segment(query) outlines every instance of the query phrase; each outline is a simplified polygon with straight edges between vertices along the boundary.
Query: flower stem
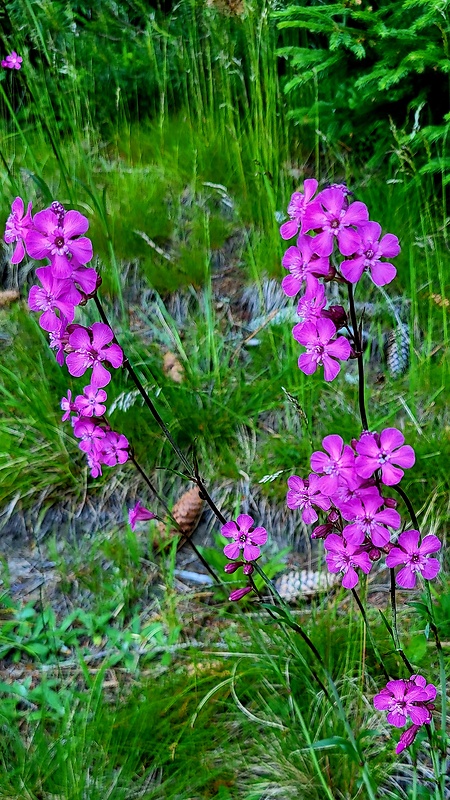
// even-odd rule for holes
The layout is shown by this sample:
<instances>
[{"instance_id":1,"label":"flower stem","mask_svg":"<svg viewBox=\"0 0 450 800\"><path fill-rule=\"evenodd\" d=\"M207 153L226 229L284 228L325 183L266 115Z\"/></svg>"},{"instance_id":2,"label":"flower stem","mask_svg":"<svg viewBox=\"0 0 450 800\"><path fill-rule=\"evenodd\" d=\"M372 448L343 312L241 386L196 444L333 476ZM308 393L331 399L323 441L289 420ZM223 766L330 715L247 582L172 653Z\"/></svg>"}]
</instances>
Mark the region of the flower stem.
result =
<instances>
[{"instance_id":1,"label":"flower stem","mask_svg":"<svg viewBox=\"0 0 450 800\"><path fill-rule=\"evenodd\" d=\"M385 666L381 655L374 638L368 621L366 612L362 602L358 594L354 588L351 589L354 598L362 615L367 632L375 655L387 680L390 680L390 676Z\"/></svg>"},{"instance_id":2,"label":"flower stem","mask_svg":"<svg viewBox=\"0 0 450 800\"><path fill-rule=\"evenodd\" d=\"M397 611L396 596L395 573L394 569L390 568L390 596L392 616L392 636L395 648L411 675L415 672L414 668L409 661L404 652L401 646L397 625Z\"/></svg>"},{"instance_id":3,"label":"flower stem","mask_svg":"<svg viewBox=\"0 0 450 800\"><path fill-rule=\"evenodd\" d=\"M368 430L368 422L365 404L364 387L365 389L364 376L364 370L362 344L360 333L358 326L355 307L353 291L353 285L347 282L350 315L353 331L353 337L358 365L358 393L359 407L363 430Z\"/></svg>"}]
</instances>

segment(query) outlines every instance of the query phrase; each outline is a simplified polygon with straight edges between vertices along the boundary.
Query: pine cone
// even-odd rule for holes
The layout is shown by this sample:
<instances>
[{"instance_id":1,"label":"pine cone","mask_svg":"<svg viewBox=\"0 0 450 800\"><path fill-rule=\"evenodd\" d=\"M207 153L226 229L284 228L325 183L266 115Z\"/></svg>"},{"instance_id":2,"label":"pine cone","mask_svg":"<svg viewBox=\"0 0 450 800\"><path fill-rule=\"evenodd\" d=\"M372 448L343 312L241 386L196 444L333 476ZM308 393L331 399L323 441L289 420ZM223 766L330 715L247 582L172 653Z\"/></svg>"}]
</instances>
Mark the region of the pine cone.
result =
<instances>
[{"instance_id":1,"label":"pine cone","mask_svg":"<svg viewBox=\"0 0 450 800\"><path fill-rule=\"evenodd\" d=\"M10 305L14 302L19 299L19 292L16 290L4 290L0 292L0 307L6 307Z\"/></svg>"},{"instance_id":2,"label":"pine cone","mask_svg":"<svg viewBox=\"0 0 450 800\"><path fill-rule=\"evenodd\" d=\"M299 597L312 596L331 589L336 582L339 576L322 571L300 570L292 570L283 574L276 582L275 586L281 597L287 602L295 602Z\"/></svg>"},{"instance_id":3,"label":"pine cone","mask_svg":"<svg viewBox=\"0 0 450 800\"><path fill-rule=\"evenodd\" d=\"M178 383L182 383L184 378L184 371L183 367L181 363L174 353L170 352L166 352L164 356L163 361L163 370L166 375L171 378L174 382Z\"/></svg>"},{"instance_id":4,"label":"pine cone","mask_svg":"<svg viewBox=\"0 0 450 800\"><path fill-rule=\"evenodd\" d=\"M204 502L200 497L198 486L196 486L183 493L173 507L172 514L182 531L184 535L180 542L180 546L190 537L196 528L200 519L203 509ZM173 527L168 532L166 523L160 522L157 527L161 537L161 544L170 542L174 536L180 536L180 531Z\"/></svg>"},{"instance_id":5,"label":"pine cone","mask_svg":"<svg viewBox=\"0 0 450 800\"><path fill-rule=\"evenodd\" d=\"M395 330L389 332L386 347L386 361L390 373L394 378L400 376L406 372L409 366L410 344L410 335L408 325L403 324L398 326Z\"/></svg>"}]
</instances>

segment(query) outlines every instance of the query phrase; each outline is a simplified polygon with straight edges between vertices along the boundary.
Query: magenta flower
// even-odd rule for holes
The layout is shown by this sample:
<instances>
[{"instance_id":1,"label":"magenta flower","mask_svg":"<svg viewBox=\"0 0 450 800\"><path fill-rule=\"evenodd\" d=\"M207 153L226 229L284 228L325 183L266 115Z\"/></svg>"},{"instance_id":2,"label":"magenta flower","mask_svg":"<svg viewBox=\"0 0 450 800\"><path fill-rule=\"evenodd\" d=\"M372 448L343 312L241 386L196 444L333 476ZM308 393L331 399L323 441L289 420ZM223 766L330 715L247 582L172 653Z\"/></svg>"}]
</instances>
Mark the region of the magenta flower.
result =
<instances>
[{"instance_id":1,"label":"magenta flower","mask_svg":"<svg viewBox=\"0 0 450 800\"><path fill-rule=\"evenodd\" d=\"M29 202L26 214L24 214L24 203L21 197L16 197L11 206L11 213L8 218L6 223L4 239L7 244L17 243L11 258L11 264L19 264L23 259L26 253L25 246L26 240L33 223L31 213L32 203Z\"/></svg>"},{"instance_id":2,"label":"magenta flower","mask_svg":"<svg viewBox=\"0 0 450 800\"><path fill-rule=\"evenodd\" d=\"M244 596L253 591L253 590L252 586L248 586L233 591L230 593L229 598L230 601L237 601L243 598Z\"/></svg>"},{"instance_id":3,"label":"magenta flower","mask_svg":"<svg viewBox=\"0 0 450 800\"><path fill-rule=\"evenodd\" d=\"M49 335L49 345L51 349L57 350L56 357L57 362L61 367L64 363L64 351L67 344L68 344L69 334L67 323L67 319L62 315L59 321L59 326L55 331L51 331Z\"/></svg>"},{"instance_id":4,"label":"magenta flower","mask_svg":"<svg viewBox=\"0 0 450 800\"><path fill-rule=\"evenodd\" d=\"M359 235L351 226L361 225L369 219L368 210L365 204L357 202L348 205L347 198L341 188L331 187L322 191L308 207L303 217L301 230L303 234L313 230L321 231L314 237L314 250L320 255L326 257L331 255L336 238L340 252L344 255L352 255L356 250L360 241Z\"/></svg>"},{"instance_id":5,"label":"magenta flower","mask_svg":"<svg viewBox=\"0 0 450 800\"><path fill-rule=\"evenodd\" d=\"M102 404L107 400L107 395L105 391L97 386L89 385L83 388L83 395L79 395L75 398L74 405L81 416L88 417L101 417L106 412L106 406Z\"/></svg>"},{"instance_id":6,"label":"magenta flower","mask_svg":"<svg viewBox=\"0 0 450 800\"><path fill-rule=\"evenodd\" d=\"M74 403L72 401L72 393L70 388L67 393L67 397L62 398L60 404L61 408L64 412L62 419L63 422L67 420L70 416L73 411L76 411Z\"/></svg>"},{"instance_id":7,"label":"magenta flower","mask_svg":"<svg viewBox=\"0 0 450 800\"><path fill-rule=\"evenodd\" d=\"M116 368L120 367L123 362L123 353L119 345L110 343L114 337L113 331L103 323L95 323L89 329L78 325L76 329L69 337L69 346L72 350L66 358L66 362L69 373L75 377L79 377L85 373L87 369L92 368L91 386L104 387L111 381L111 375L103 365L104 360Z\"/></svg>"},{"instance_id":8,"label":"magenta flower","mask_svg":"<svg viewBox=\"0 0 450 800\"><path fill-rule=\"evenodd\" d=\"M94 479L102 475L102 467L100 459L98 454L96 450L94 450L86 454L87 460L88 465L90 469L90 474Z\"/></svg>"},{"instance_id":9,"label":"magenta flower","mask_svg":"<svg viewBox=\"0 0 450 800\"><path fill-rule=\"evenodd\" d=\"M384 547L390 540L390 533L386 526L398 529L401 523L401 518L399 513L393 509L378 510L383 504L383 499L378 495L370 495L363 500L357 499L351 501L341 508L341 512L344 519L352 523L344 527L342 534L346 540L357 546L362 544L367 536L375 547Z\"/></svg>"},{"instance_id":10,"label":"magenta flower","mask_svg":"<svg viewBox=\"0 0 450 800\"><path fill-rule=\"evenodd\" d=\"M388 233L379 241L381 233L381 227L378 223L370 221L357 227L357 232L360 238L360 242L351 259L343 261L341 265L341 273L350 283L357 283L364 271L368 272L374 283L379 286L383 286L391 282L396 277L396 269L391 263L380 261L385 257L391 258L398 255L401 249L399 245L397 236Z\"/></svg>"},{"instance_id":11,"label":"magenta flower","mask_svg":"<svg viewBox=\"0 0 450 800\"><path fill-rule=\"evenodd\" d=\"M304 194L297 192L293 193L287 210L290 220L282 225L280 229L280 233L283 239L288 240L297 234L303 217L307 207L317 189L318 183L316 179L306 179L304 182Z\"/></svg>"},{"instance_id":12,"label":"magenta flower","mask_svg":"<svg viewBox=\"0 0 450 800\"><path fill-rule=\"evenodd\" d=\"M342 336L333 339L337 331L331 320L319 318L315 323L309 322L295 326L293 330L294 338L301 344L306 347L306 353L299 356L298 363L300 370L309 375L314 373L319 365L324 365L324 377L326 381L332 381L340 371L340 365L336 359L347 360L351 354L351 347L347 339Z\"/></svg>"},{"instance_id":13,"label":"magenta flower","mask_svg":"<svg viewBox=\"0 0 450 800\"><path fill-rule=\"evenodd\" d=\"M104 430L90 419L88 418L81 417L75 421L73 430L75 437L81 440L79 444L80 449L87 453L94 452L99 449L99 440L104 438L105 434Z\"/></svg>"},{"instance_id":14,"label":"magenta flower","mask_svg":"<svg viewBox=\"0 0 450 800\"><path fill-rule=\"evenodd\" d=\"M224 537L233 539L233 542L225 546L223 551L227 558L234 559L239 558L241 549L243 552L243 556L246 561L253 561L260 557L260 550L259 545L265 544L267 540L267 530L263 527L259 527L253 528L254 524L253 518L246 514L240 514L235 521L230 521L221 527L221 532Z\"/></svg>"},{"instance_id":15,"label":"magenta flower","mask_svg":"<svg viewBox=\"0 0 450 800\"><path fill-rule=\"evenodd\" d=\"M92 259L93 252L91 240L85 237L76 238L87 231L89 224L88 219L77 211L71 209L67 212L61 211L61 205L56 203L54 208L49 208L37 213L34 217L34 228L29 232L26 243L29 255L36 259L49 258L51 262L51 268L56 278L67 278L78 268Z\"/></svg>"},{"instance_id":16,"label":"magenta flower","mask_svg":"<svg viewBox=\"0 0 450 800\"><path fill-rule=\"evenodd\" d=\"M6 68L20 70L23 60L24 59L14 51L12 51L11 54L7 55L5 59L1 61L1 67Z\"/></svg>"},{"instance_id":17,"label":"magenta flower","mask_svg":"<svg viewBox=\"0 0 450 800\"><path fill-rule=\"evenodd\" d=\"M133 532L136 527L136 523L139 521L145 521L154 519L158 516L143 506L142 506L138 500L135 505L132 509L129 509L128 516L129 524Z\"/></svg>"},{"instance_id":18,"label":"magenta flower","mask_svg":"<svg viewBox=\"0 0 450 800\"><path fill-rule=\"evenodd\" d=\"M427 684L424 676L416 675L407 680L396 680L388 681L385 688L373 698L374 707L380 710L388 710L387 721L396 727L402 727L406 724L408 715L415 726L429 723L431 719L430 710L425 705L436 697L436 687L432 684Z\"/></svg>"},{"instance_id":19,"label":"magenta flower","mask_svg":"<svg viewBox=\"0 0 450 800\"><path fill-rule=\"evenodd\" d=\"M282 288L286 295L293 297L301 290L302 284L306 281L307 286L315 286L313 278L318 275L325 276L329 274L329 259L320 256L316 254L314 245L316 240L311 237L304 235L299 235L297 242L297 246L292 246L288 248L283 257L282 262L283 267L289 270L291 274L285 277L282 281Z\"/></svg>"},{"instance_id":20,"label":"magenta flower","mask_svg":"<svg viewBox=\"0 0 450 800\"><path fill-rule=\"evenodd\" d=\"M313 284L311 278L311 282L307 285L307 289L305 293L299 300L297 308L297 313L302 321L300 324L307 322L314 322L322 316L322 312L326 305L326 298L324 286L316 280Z\"/></svg>"},{"instance_id":21,"label":"magenta flower","mask_svg":"<svg viewBox=\"0 0 450 800\"><path fill-rule=\"evenodd\" d=\"M101 462L109 466L113 466L125 463L129 458L129 442L125 436L114 431L107 431L104 438L99 444L97 449Z\"/></svg>"},{"instance_id":22,"label":"magenta flower","mask_svg":"<svg viewBox=\"0 0 450 800\"><path fill-rule=\"evenodd\" d=\"M67 322L74 320L75 308L80 302L82 298L80 294L70 281L55 278L49 266L36 269L36 274L43 287L35 285L31 287L28 299L29 308L34 311L43 311L39 319L39 326L47 331L53 332L60 331L61 321L56 313L58 309Z\"/></svg>"},{"instance_id":23,"label":"magenta flower","mask_svg":"<svg viewBox=\"0 0 450 800\"><path fill-rule=\"evenodd\" d=\"M403 533L398 537L397 546L393 547L386 558L386 564L390 569L402 564L406 565L396 574L396 582L401 588L411 589L415 587L417 576L420 573L425 580L433 580L441 569L438 559L428 557L430 553L437 552L441 547L441 541L434 535L426 535L419 546L420 533L416 530L410 530Z\"/></svg>"},{"instance_id":24,"label":"magenta flower","mask_svg":"<svg viewBox=\"0 0 450 800\"><path fill-rule=\"evenodd\" d=\"M413 448L407 444L403 446L404 436L398 429L390 428L384 430L379 434L366 432L362 434L361 439L355 444L358 455L355 461L356 472L364 478L370 478L377 469L381 469L381 480L386 485L394 485L400 482L404 474L403 470L397 467L411 468L415 462L415 456Z\"/></svg>"},{"instance_id":25,"label":"magenta flower","mask_svg":"<svg viewBox=\"0 0 450 800\"><path fill-rule=\"evenodd\" d=\"M289 489L286 500L287 506L291 509L301 508L302 514L302 519L307 525L316 522L318 518L316 511L312 506L315 505L324 510L329 510L331 505L330 499L322 493L320 479L317 475L311 473L306 481L295 475L290 477L287 482Z\"/></svg>"},{"instance_id":26,"label":"magenta flower","mask_svg":"<svg viewBox=\"0 0 450 800\"><path fill-rule=\"evenodd\" d=\"M338 486L331 499L334 505L340 509L345 505L354 500L365 500L365 498L372 497L379 500L380 506L383 500L374 482L370 480L366 481L356 474L355 480L348 483L340 478Z\"/></svg>"},{"instance_id":27,"label":"magenta flower","mask_svg":"<svg viewBox=\"0 0 450 800\"><path fill-rule=\"evenodd\" d=\"M322 442L323 447L326 452L316 451L312 454L310 463L312 468L316 473L324 475L321 480L321 488L323 493L329 496L333 495L338 488L340 476L347 483L354 481L355 477L355 472L354 465L355 457L352 448L348 445L344 445L342 437L336 434L325 436Z\"/></svg>"},{"instance_id":28,"label":"magenta flower","mask_svg":"<svg viewBox=\"0 0 450 800\"><path fill-rule=\"evenodd\" d=\"M359 567L364 573L368 574L372 568L372 563L367 552L345 540L338 534L332 533L324 540L324 548L330 552L326 554L326 559L328 570L332 573L343 573L342 585L346 588L351 589L357 585L359 579L356 570Z\"/></svg>"}]
</instances>

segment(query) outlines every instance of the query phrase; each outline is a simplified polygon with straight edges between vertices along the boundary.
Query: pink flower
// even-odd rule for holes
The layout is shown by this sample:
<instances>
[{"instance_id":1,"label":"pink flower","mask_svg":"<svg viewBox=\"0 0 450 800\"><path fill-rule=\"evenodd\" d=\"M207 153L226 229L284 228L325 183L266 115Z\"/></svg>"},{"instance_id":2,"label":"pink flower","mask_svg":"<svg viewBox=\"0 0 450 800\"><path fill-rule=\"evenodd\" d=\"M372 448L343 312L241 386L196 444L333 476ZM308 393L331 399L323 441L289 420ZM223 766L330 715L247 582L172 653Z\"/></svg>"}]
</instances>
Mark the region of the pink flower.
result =
<instances>
[{"instance_id":1,"label":"pink flower","mask_svg":"<svg viewBox=\"0 0 450 800\"><path fill-rule=\"evenodd\" d=\"M258 545L262 545L266 543L267 539L267 530L263 527L259 527L253 528L254 524L253 518L246 514L242 514L237 517L236 521L230 521L221 527L221 532L223 536L233 539L233 542L225 546L223 551L227 558L234 559L238 558L242 549L245 561L253 561L260 557L260 549Z\"/></svg>"},{"instance_id":2,"label":"pink flower","mask_svg":"<svg viewBox=\"0 0 450 800\"><path fill-rule=\"evenodd\" d=\"M114 337L113 331L103 323L95 323L89 329L78 325L76 329L69 337L69 345L72 350L67 356L66 363L70 374L79 378L88 369L92 368L91 386L104 387L111 381L111 375L103 365L103 361L110 363L115 369L123 364L123 353L118 344L109 344Z\"/></svg>"},{"instance_id":3,"label":"pink flower","mask_svg":"<svg viewBox=\"0 0 450 800\"><path fill-rule=\"evenodd\" d=\"M390 262L382 262L381 258L386 257L390 258L396 256L401 252L397 237L392 234L387 234L379 241L381 233L381 227L378 223L370 221L357 227L357 231L360 241L351 259L343 261L340 268L343 276L351 283L356 283L364 271L368 272L374 283L379 286L383 286L391 282L396 277L396 269Z\"/></svg>"},{"instance_id":4,"label":"pink flower","mask_svg":"<svg viewBox=\"0 0 450 800\"><path fill-rule=\"evenodd\" d=\"M315 505L324 510L328 510L331 505L330 499L322 493L320 482L320 478L314 474L310 474L308 480L304 480L297 476L291 476L287 481L289 489L286 500L287 506L291 509L301 508L302 512L302 519L307 525L317 521L318 515L312 506Z\"/></svg>"},{"instance_id":5,"label":"pink flower","mask_svg":"<svg viewBox=\"0 0 450 800\"><path fill-rule=\"evenodd\" d=\"M349 445L344 445L342 437L336 434L332 434L325 437L322 442L323 447L326 452L316 451L311 455L311 469L320 474L325 474L321 481L321 488L323 493L329 496L333 495L338 488L340 476L347 483L354 481L355 477L355 472L354 465L355 457L353 451Z\"/></svg>"},{"instance_id":6,"label":"pink flower","mask_svg":"<svg viewBox=\"0 0 450 800\"><path fill-rule=\"evenodd\" d=\"M230 595L229 596L229 600L232 601L237 601L243 598L244 596L253 591L253 590L252 586L248 586L243 588L242 588L232 591Z\"/></svg>"},{"instance_id":7,"label":"pink flower","mask_svg":"<svg viewBox=\"0 0 450 800\"><path fill-rule=\"evenodd\" d=\"M363 500L359 499L353 500L341 507L341 512L344 519L352 523L344 527L342 534L346 540L357 546L362 544L367 536L375 547L384 547L390 540L390 533L385 526L387 525L395 529L400 528L401 518L399 513L393 509L378 510L383 503L383 499L378 495L370 495Z\"/></svg>"},{"instance_id":8,"label":"pink flower","mask_svg":"<svg viewBox=\"0 0 450 800\"><path fill-rule=\"evenodd\" d=\"M386 564L390 569L402 564L406 565L396 574L396 582L400 587L409 589L414 588L416 584L417 574L421 574L424 579L429 580L434 579L440 570L440 565L437 559L428 557L430 553L437 552L441 547L441 541L434 535L426 535L419 546L420 533L416 530L409 530L399 535L397 545L391 549L386 559Z\"/></svg>"},{"instance_id":9,"label":"pink flower","mask_svg":"<svg viewBox=\"0 0 450 800\"><path fill-rule=\"evenodd\" d=\"M381 469L381 480L386 485L394 485L400 482L404 474L403 470L392 465L396 464L401 467L410 468L415 464L415 456L413 448L407 444L403 446L404 436L398 429L389 428L383 430L380 434L365 432L356 444L356 448L358 455L355 461L356 472L364 478L370 478L377 469Z\"/></svg>"},{"instance_id":10,"label":"pink flower","mask_svg":"<svg viewBox=\"0 0 450 800\"><path fill-rule=\"evenodd\" d=\"M94 452L99 449L99 440L105 438L105 433L103 429L88 418L81 417L74 422L74 435L81 440L79 444L80 449L87 453Z\"/></svg>"},{"instance_id":11,"label":"pink flower","mask_svg":"<svg viewBox=\"0 0 450 800\"><path fill-rule=\"evenodd\" d=\"M336 238L342 255L351 255L355 252L360 240L357 233L351 226L361 225L369 219L367 207L362 202L355 202L349 205L346 196L340 187L331 187L322 191L308 207L303 217L301 230L303 234L313 230L321 231L314 237L314 244L315 252L324 257L331 256Z\"/></svg>"},{"instance_id":12,"label":"pink flower","mask_svg":"<svg viewBox=\"0 0 450 800\"><path fill-rule=\"evenodd\" d=\"M282 225L280 229L280 233L283 239L288 240L297 234L303 217L307 207L317 189L318 183L316 179L306 179L304 182L304 194L297 192L293 193L287 210L290 220Z\"/></svg>"},{"instance_id":13,"label":"pink flower","mask_svg":"<svg viewBox=\"0 0 450 800\"><path fill-rule=\"evenodd\" d=\"M76 238L87 231L89 223L86 217L74 210L62 211L60 204L52 204L55 206L37 213L33 219L34 227L29 233L26 242L29 255L36 259L49 258L51 262L51 268L56 278L67 278L77 269L92 259L93 251L91 242L87 237Z\"/></svg>"},{"instance_id":14,"label":"pink flower","mask_svg":"<svg viewBox=\"0 0 450 800\"><path fill-rule=\"evenodd\" d=\"M381 505L383 501L374 482L369 480L366 481L355 473L355 479L349 482L339 479L338 486L331 499L334 505L339 509L353 500L363 500L368 497L378 498Z\"/></svg>"},{"instance_id":15,"label":"pink flower","mask_svg":"<svg viewBox=\"0 0 450 800\"><path fill-rule=\"evenodd\" d=\"M136 527L136 523L139 521L145 521L157 518L155 514L143 506L142 506L138 500L135 505L131 510L130 508L128 514L129 524L133 532Z\"/></svg>"},{"instance_id":16,"label":"pink flower","mask_svg":"<svg viewBox=\"0 0 450 800\"><path fill-rule=\"evenodd\" d=\"M39 319L39 326L47 331L54 332L60 329L61 321L56 313L58 309L67 322L74 320L75 308L80 302L82 298L80 294L70 281L55 278L49 266L36 269L36 275L42 284L42 288L36 285L31 287L28 300L29 308L34 311L44 311Z\"/></svg>"},{"instance_id":17,"label":"pink flower","mask_svg":"<svg viewBox=\"0 0 450 800\"><path fill-rule=\"evenodd\" d=\"M304 281L308 286L315 286L314 276L324 276L328 275L329 269L329 259L317 255L314 248L315 239L309 236L299 235L297 242L297 246L291 246L285 253L282 260L282 265L292 273L285 277L282 282L282 288L286 295L293 298L300 290Z\"/></svg>"},{"instance_id":18,"label":"pink flower","mask_svg":"<svg viewBox=\"0 0 450 800\"><path fill-rule=\"evenodd\" d=\"M5 59L1 61L1 67L6 68L20 70L23 60L24 59L14 51L12 51L11 54L7 55Z\"/></svg>"},{"instance_id":19,"label":"pink flower","mask_svg":"<svg viewBox=\"0 0 450 800\"><path fill-rule=\"evenodd\" d=\"M87 385L83 390L83 395L79 395L75 398L74 405L79 414L85 417L101 417L106 412L106 406L102 404L107 400L107 395L105 391L96 386Z\"/></svg>"},{"instance_id":20,"label":"pink flower","mask_svg":"<svg viewBox=\"0 0 450 800\"><path fill-rule=\"evenodd\" d=\"M101 463L109 466L113 466L125 463L129 458L129 442L125 436L114 431L106 431L105 437L99 444L97 449Z\"/></svg>"},{"instance_id":21,"label":"pink flower","mask_svg":"<svg viewBox=\"0 0 450 800\"><path fill-rule=\"evenodd\" d=\"M298 366L304 373L309 375L314 373L319 365L324 365L324 377L326 381L332 381L340 371L340 364L334 359L348 360L351 354L351 347L347 339L342 336L333 339L337 331L331 320L319 318L315 323L309 322L295 326L293 330L293 336L298 342L306 347L306 352L299 357Z\"/></svg>"},{"instance_id":22,"label":"pink flower","mask_svg":"<svg viewBox=\"0 0 450 800\"><path fill-rule=\"evenodd\" d=\"M63 422L67 420L70 416L73 411L76 411L74 403L72 401L72 393L70 388L67 393L67 398L62 398L60 404L61 408L64 412L62 419Z\"/></svg>"},{"instance_id":23,"label":"pink flower","mask_svg":"<svg viewBox=\"0 0 450 800\"><path fill-rule=\"evenodd\" d=\"M24 203L21 197L16 197L11 206L11 213L7 220L5 230L4 238L5 242L9 244L17 242L11 260L11 264L19 264L23 259L26 252L25 245L28 234L33 224L31 213L32 203L29 202L26 214L24 216Z\"/></svg>"},{"instance_id":24,"label":"pink flower","mask_svg":"<svg viewBox=\"0 0 450 800\"><path fill-rule=\"evenodd\" d=\"M425 705L436 697L436 687L432 684L427 684L425 678L419 675L413 676L408 680L396 680L388 681L385 688L373 698L374 707L380 710L388 710L387 721L396 727L402 727L406 724L408 715L413 723L420 726L430 722L431 718L430 710Z\"/></svg>"},{"instance_id":25,"label":"pink flower","mask_svg":"<svg viewBox=\"0 0 450 800\"><path fill-rule=\"evenodd\" d=\"M302 321L300 324L307 322L314 322L322 316L322 312L326 305L325 287L316 280L312 284L312 278L311 282L307 284L307 289L305 293L299 300L297 308L297 313Z\"/></svg>"},{"instance_id":26,"label":"pink flower","mask_svg":"<svg viewBox=\"0 0 450 800\"><path fill-rule=\"evenodd\" d=\"M324 540L324 548L330 552L326 554L326 559L328 570L332 573L343 573L342 585L346 588L350 589L357 585L359 579L356 570L359 567L364 573L368 574L372 568L372 563L367 552L345 540L338 534L332 533Z\"/></svg>"},{"instance_id":27,"label":"pink flower","mask_svg":"<svg viewBox=\"0 0 450 800\"><path fill-rule=\"evenodd\" d=\"M101 461L100 460L97 452L98 451L94 450L86 454L88 465L90 469L90 474L94 479L102 475Z\"/></svg>"}]
</instances>

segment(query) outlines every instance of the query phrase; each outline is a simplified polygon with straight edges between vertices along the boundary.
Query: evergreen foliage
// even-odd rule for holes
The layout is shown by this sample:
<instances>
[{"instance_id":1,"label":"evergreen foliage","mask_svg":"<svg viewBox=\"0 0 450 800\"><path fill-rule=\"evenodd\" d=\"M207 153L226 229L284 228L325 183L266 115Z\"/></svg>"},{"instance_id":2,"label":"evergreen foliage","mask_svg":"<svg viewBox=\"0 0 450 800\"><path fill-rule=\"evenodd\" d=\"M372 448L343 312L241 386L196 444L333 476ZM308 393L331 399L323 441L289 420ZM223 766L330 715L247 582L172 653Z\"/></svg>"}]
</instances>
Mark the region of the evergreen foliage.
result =
<instances>
[{"instance_id":1,"label":"evergreen foliage","mask_svg":"<svg viewBox=\"0 0 450 800\"><path fill-rule=\"evenodd\" d=\"M395 138L394 150L401 161L413 170L422 166L424 171L437 173L450 165L446 150L450 119L449 6L444 0L347 0L343 2L304 0L276 12L279 29L289 29L291 41L279 49L279 55L290 61L295 75L285 82L285 92L294 97L292 116L298 123L320 131L329 144L367 155L368 151L380 161Z\"/></svg>"}]
</instances>

